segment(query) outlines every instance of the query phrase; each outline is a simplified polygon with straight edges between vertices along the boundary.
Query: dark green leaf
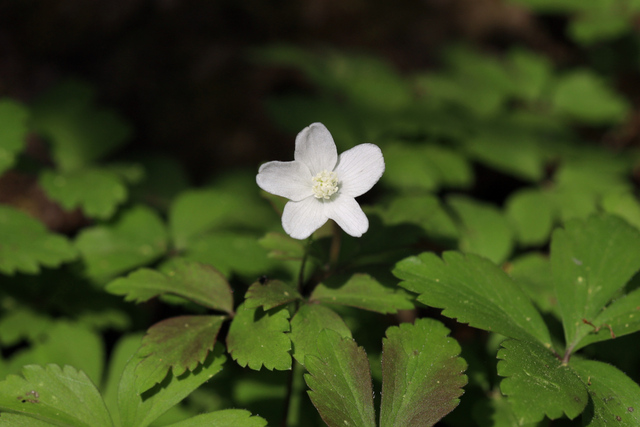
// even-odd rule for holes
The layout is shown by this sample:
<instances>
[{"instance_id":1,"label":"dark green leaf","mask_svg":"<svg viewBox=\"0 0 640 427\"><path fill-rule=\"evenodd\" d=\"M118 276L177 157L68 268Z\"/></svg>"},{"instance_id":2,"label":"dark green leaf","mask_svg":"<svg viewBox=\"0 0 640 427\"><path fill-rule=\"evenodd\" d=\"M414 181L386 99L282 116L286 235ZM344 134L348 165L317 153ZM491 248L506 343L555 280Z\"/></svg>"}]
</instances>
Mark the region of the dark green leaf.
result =
<instances>
[{"instance_id":1,"label":"dark green leaf","mask_svg":"<svg viewBox=\"0 0 640 427\"><path fill-rule=\"evenodd\" d=\"M503 214L494 206L462 196L452 196L447 199L447 204L451 206L460 219L461 223L460 230L460 249L465 252L481 255L497 263L503 262L510 254L513 247L512 232Z\"/></svg>"},{"instance_id":2,"label":"dark green leaf","mask_svg":"<svg viewBox=\"0 0 640 427\"><path fill-rule=\"evenodd\" d=\"M85 260L88 275L95 278L106 278L146 264L160 257L167 250L167 238L165 226L159 216L152 210L143 206L138 206L124 212L117 218L116 222L108 225L99 225L85 229L77 236L76 245Z\"/></svg>"},{"instance_id":3,"label":"dark green leaf","mask_svg":"<svg viewBox=\"0 0 640 427\"><path fill-rule=\"evenodd\" d=\"M589 404L583 416L583 425L595 427L610 425L633 427L640 425L640 386L625 374L615 367L599 361L574 360L570 363L588 389L590 400Z\"/></svg>"},{"instance_id":4,"label":"dark green leaf","mask_svg":"<svg viewBox=\"0 0 640 427\"><path fill-rule=\"evenodd\" d=\"M203 306L216 310L220 310L229 313L233 313L233 296L232 291L226 279L215 269L207 265L183 259L177 258L163 265L160 271L153 270L145 268L137 270L126 277L116 279L107 285L106 290L117 295L126 295L125 300L130 301L143 302L157 296L169 293L180 296Z\"/></svg>"},{"instance_id":5,"label":"dark green leaf","mask_svg":"<svg viewBox=\"0 0 640 427\"><path fill-rule=\"evenodd\" d=\"M193 427L212 426L255 427L263 427L267 425L267 421L259 416L254 416L248 411L240 409L227 409L206 414L202 414L177 423L171 424L165 427Z\"/></svg>"},{"instance_id":6,"label":"dark green leaf","mask_svg":"<svg viewBox=\"0 0 640 427\"><path fill-rule=\"evenodd\" d=\"M317 343L318 356L308 355L305 359L305 365L309 373L305 375L305 380L310 389L308 393L311 400L326 424L331 427L338 426L356 426L371 427L375 426L375 416L373 404L373 394L369 364L365 351L350 338L342 338L338 332L326 328L317 336Z\"/></svg>"},{"instance_id":7,"label":"dark green leaf","mask_svg":"<svg viewBox=\"0 0 640 427\"><path fill-rule=\"evenodd\" d=\"M269 280L265 283L255 282L250 286L245 295L246 300L245 305L247 308L252 309L262 306L265 311L270 309L302 298L299 292L292 286L284 282L277 280Z\"/></svg>"},{"instance_id":8,"label":"dark green leaf","mask_svg":"<svg viewBox=\"0 0 640 427\"><path fill-rule=\"evenodd\" d=\"M456 239L458 236L458 230L450 215L443 207L441 202L436 196L430 195L424 196L403 196L395 198L383 214L386 223L390 225L397 225L403 223L412 223L421 226L429 237L437 239Z\"/></svg>"},{"instance_id":9,"label":"dark green leaf","mask_svg":"<svg viewBox=\"0 0 640 427\"><path fill-rule=\"evenodd\" d=\"M322 330L326 329L330 329L337 332L342 337L347 337L351 338L351 331L344 321L339 315L329 308L318 304L305 304L300 307L291 321L291 339L293 343L293 356L300 364L304 365L305 357L308 354L317 355L317 338Z\"/></svg>"},{"instance_id":10,"label":"dark green leaf","mask_svg":"<svg viewBox=\"0 0 640 427\"><path fill-rule=\"evenodd\" d=\"M335 284L328 282L319 284L314 290L309 300L314 301L351 306L384 314L391 313L395 313L399 310L414 308L413 302L409 301L405 294L386 287L369 275L357 273L344 283L342 282Z\"/></svg>"},{"instance_id":11,"label":"dark green leaf","mask_svg":"<svg viewBox=\"0 0 640 427\"><path fill-rule=\"evenodd\" d=\"M136 390L141 393L147 390L164 379L171 368L174 377L179 377L187 370L192 371L202 363L213 348L220 328L226 316L179 316L167 319L157 323L148 329L137 356L143 358L135 369L136 381Z\"/></svg>"},{"instance_id":12,"label":"dark green leaf","mask_svg":"<svg viewBox=\"0 0 640 427\"><path fill-rule=\"evenodd\" d=\"M526 189L513 193L506 202L506 216L513 226L518 242L523 246L531 245L535 246L544 244L548 241L554 221L554 207L551 199L541 191L534 189Z\"/></svg>"},{"instance_id":13,"label":"dark green leaf","mask_svg":"<svg viewBox=\"0 0 640 427\"><path fill-rule=\"evenodd\" d=\"M460 347L454 338L447 337L450 331L439 322L431 319L417 319L414 325L404 323L397 327L392 327L387 330L387 338L383 339L383 353L382 357L383 383L380 422L380 427L397 426L432 426L456 407L463 392L462 387L468 382L464 372L467 366L465 360L459 357Z\"/></svg>"},{"instance_id":14,"label":"dark green leaf","mask_svg":"<svg viewBox=\"0 0 640 427\"><path fill-rule=\"evenodd\" d=\"M291 342L288 334L290 327L288 320L290 316L287 308L264 312L261 308L249 309L243 304L237 308L236 314L230 326L227 338L227 348L231 356L242 367L248 366L255 370L260 370L263 365L270 370L286 370L291 369Z\"/></svg>"},{"instance_id":15,"label":"dark green leaf","mask_svg":"<svg viewBox=\"0 0 640 427\"><path fill-rule=\"evenodd\" d=\"M593 327L583 321L594 323L601 311L611 299L631 278L640 268L640 232L620 218L613 216L592 216L587 220L575 220L566 223L565 228L556 230L553 235L551 247L551 258L555 287L564 328L567 345L570 352L588 334L593 331Z\"/></svg>"},{"instance_id":16,"label":"dark green leaf","mask_svg":"<svg viewBox=\"0 0 640 427\"><path fill-rule=\"evenodd\" d=\"M28 113L25 107L18 103L9 99L5 98L0 100L0 175L13 166L16 157L23 148L28 130L27 125Z\"/></svg>"},{"instance_id":17,"label":"dark green leaf","mask_svg":"<svg viewBox=\"0 0 640 427\"><path fill-rule=\"evenodd\" d=\"M563 364L547 349L537 343L514 340L507 340L502 343L502 348L498 353L498 375L505 377L502 381L500 387L503 394L507 395L520 424L541 421L545 415L551 419L561 418L564 414L572 420L583 411L589 400L587 391L577 375L569 366Z\"/></svg>"},{"instance_id":18,"label":"dark green leaf","mask_svg":"<svg viewBox=\"0 0 640 427\"><path fill-rule=\"evenodd\" d=\"M527 296L502 270L486 259L470 254L465 255L455 252L444 252L441 259L432 253L424 253L416 257L410 257L398 263L393 271L394 275L403 280L399 285L413 292L419 293L418 301L431 306L444 309L442 314L475 327L499 333L506 336L526 340L536 339L549 348L552 342L544 321Z\"/></svg>"},{"instance_id":19,"label":"dark green leaf","mask_svg":"<svg viewBox=\"0 0 640 427\"><path fill-rule=\"evenodd\" d=\"M53 320L48 316L23 307L14 307L11 311L7 311L0 320L0 331L3 331L0 335L0 344L9 347L17 344L23 339L32 342L36 341L40 337L53 325Z\"/></svg>"},{"instance_id":20,"label":"dark green leaf","mask_svg":"<svg viewBox=\"0 0 640 427\"><path fill-rule=\"evenodd\" d=\"M97 389L88 377L82 372L70 366L60 367L56 365L50 364L45 367L36 365L28 365L23 368L22 376L10 375L4 381L0 382L0 410L19 414L23 414L58 425L85 427L109 427L113 425L108 411Z\"/></svg>"},{"instance_id":21,"label":"dark green leaf","mask_svg":"<svg viewBox=\"0 0 640 427\"><path fill-rule=\"evenodd\" d=\"M134 356L129 361L122 375L118 392L118 404L122 426L133 427L146 427L165 412L177 404L201 385L209 380L221 370L226 358L223 353L225 349L219 343L207 357L204 363L191 372L186 372L178 377L174 377L171 373L158 385L141 395L136 391L134 370L141 359Z\"/></svg>"},{"instance_id":22,"label":"dark green leaf","mask_svg":"<svg viewBox=\"0 0 640 427\"><path fill-rule=\"evenodd\" d=\"M287 260L300 260L304 255L304 245L298 240L281 233L269 232L264 237L259 240L260 245L271 252L267 255L272 258Z\"/></svg>"},{"instance_id":23,"label":"dark green leaf","mask_svg":"<svg viewBox=\"0 0 640 427\"><path fill-rule=\"evenodd\" d=\"M507 273L516 281L528 296L538 307L542 312L552 312L560 317L558 313L557 301L554 287L550 261L548 256L535 252L529 252L509 262L506 268Z\"/></svg>"},{"instance_id":24,"label":"dark green leaf","mask_svg":"<svg viewBox=\"0 0 640 427\"><path fill-rule=\"evenodd\" d=\"M77 258L77 252L65 237L48 232L44 225L35 219L22 212L7 206L0 205L0 272L12 275L17 271L34 274L40 272L40 265L51 267L57 267L61 264Z\"/></svg>"}]
</instances>

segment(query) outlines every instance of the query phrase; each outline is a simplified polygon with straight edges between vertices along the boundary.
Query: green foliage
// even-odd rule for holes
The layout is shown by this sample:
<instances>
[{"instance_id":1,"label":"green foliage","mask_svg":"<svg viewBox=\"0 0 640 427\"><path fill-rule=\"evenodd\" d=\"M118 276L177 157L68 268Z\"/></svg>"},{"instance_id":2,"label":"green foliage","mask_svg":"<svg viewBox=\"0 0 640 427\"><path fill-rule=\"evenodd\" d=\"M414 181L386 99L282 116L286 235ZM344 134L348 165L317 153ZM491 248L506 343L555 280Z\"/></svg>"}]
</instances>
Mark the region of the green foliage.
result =
<instances>
[{"instance_id":1,"label":"green foliage","mask_svg":"<svg viewBox=\"0 0 640 427\"><path fill-rule=\"evenodd\" d=\"M0 175L12 167L15 162L16 156L23 148L28 130L27 124L28 112L25 107L14 101L7 99L0 99Z\"/></svg>"}]
</instances>

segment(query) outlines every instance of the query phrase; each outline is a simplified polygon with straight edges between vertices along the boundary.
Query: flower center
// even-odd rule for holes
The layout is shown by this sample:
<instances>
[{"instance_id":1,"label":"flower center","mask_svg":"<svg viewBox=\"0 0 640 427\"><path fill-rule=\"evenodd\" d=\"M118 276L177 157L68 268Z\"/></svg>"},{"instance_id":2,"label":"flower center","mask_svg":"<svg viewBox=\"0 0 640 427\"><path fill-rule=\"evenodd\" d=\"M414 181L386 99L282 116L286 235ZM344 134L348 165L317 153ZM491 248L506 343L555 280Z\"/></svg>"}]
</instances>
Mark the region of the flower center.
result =
<instances>
[{"instance_id":1,"label":"flower center","mask_svg":"<svg viewBox=\"0 0 640 427\"><path fill-rule=\"evenodd\" d=\"M312 189L315 197L319 199L330 199L331 196L338 191L338 177L336 172L331 172L324 170L320 172L314 177L312 179L313 184Z\"/></svg>"}]
</instances>

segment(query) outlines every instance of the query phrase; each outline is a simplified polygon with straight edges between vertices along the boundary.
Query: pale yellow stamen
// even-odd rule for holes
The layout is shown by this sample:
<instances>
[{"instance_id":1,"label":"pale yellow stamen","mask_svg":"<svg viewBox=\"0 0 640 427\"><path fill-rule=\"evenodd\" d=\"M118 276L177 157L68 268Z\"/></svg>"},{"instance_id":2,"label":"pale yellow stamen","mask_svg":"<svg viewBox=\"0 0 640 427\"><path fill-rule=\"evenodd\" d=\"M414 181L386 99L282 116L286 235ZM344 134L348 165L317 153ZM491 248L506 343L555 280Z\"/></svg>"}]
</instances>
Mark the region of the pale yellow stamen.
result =
<instances>
[{"instance_id":1,"label":"pale yellow stamen","mask_svg":"<svg viewBox=\"0 0 640 427\"><path fill-rule=\"evenodd\" d=\"M330 172L326 170L321 171L314 177L312 179L313 183L312 190L316 198L325 200L330 199L332 195L338 191L338 177L336 172Z\"/></svg>"}]
</instances>

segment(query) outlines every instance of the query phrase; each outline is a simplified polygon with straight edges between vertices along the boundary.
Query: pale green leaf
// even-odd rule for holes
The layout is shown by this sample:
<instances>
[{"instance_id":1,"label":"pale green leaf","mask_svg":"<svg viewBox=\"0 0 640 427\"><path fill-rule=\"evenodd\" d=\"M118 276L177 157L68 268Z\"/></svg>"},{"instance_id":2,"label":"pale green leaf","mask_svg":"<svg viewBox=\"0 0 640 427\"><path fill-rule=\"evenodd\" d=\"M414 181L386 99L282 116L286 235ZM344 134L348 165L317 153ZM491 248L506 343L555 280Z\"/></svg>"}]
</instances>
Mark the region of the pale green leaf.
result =
<instances>
[{"instance_id":1,"label":"pale green leaf","mask_svg":"<svg viewBox=\"0 0 640 427\"><path fill-rule=\"evenodd\" d=\"M11 275L18 271L24 273L37 274L40 270L40 266L57 267L61 264L77 258L77 252L64 236L48 232L46 228L42 223L26 214L11 207L0 205L0 272Z\"/></svg>"},{"instance_id":2,"label":"pale green leaf","mask_svg":"<svg viewBox=\"0 0 640 427\"><path fill-rule=\"evenodd\" d=\"M84 373L70 366L61 367L51 364L45 367L37 365L28 365L23 368L22 376L10 375L4 381L0 382L0 410L25 415L60 426L79 427L108 427L113 425L108 411L96 387Z\"/></svg>"},{"instance_id":3,"label":"pale green leaf","mask_svg":"<svg viewBox=\"0 0 640 427\"><path fill-rule=\"evenodd\" d=\"M418 256L408 258L396 264L393 274L403 280L399 285L413 292L419 293L418 301L430 306L444 309L442 314L475 327L495 332L510 337L526 340L537 340L548 347L552 346L548 330L541 316L527 296L513 280L502 270L490 261L472 254L463 255L457 252L444 252L441 259L432 253L426 252Z\"/></svg>"},{"instance_id":4,"label":"pale green leaf","mask_svg":"<svg viewBox=\"0 0 640 427\"><path fill-rule=\"evenodd\" d=\"M630 192L626 193L610 193L605 195L601 202L603 208L606 212L617 215L623 218L638 229L640 229L640 201Z\"/></svg>"},{"instance_id":5,"label":"pale green leaf","mask_svg":"<svg viewBox=\"0 0 640 427\"><path fill-rule=\"evenodd\" d=\"M557 419L565 415L571 419L575 418L583 411L589 400L587 390L573 369L564 364L547 349L537 343L514 340L507 340L502 343L502 348L498 353L498 375L505 377L500 384L500 389L508 398L520 424L535 422L542 420L546 416L551 419Z\"/></svg>"},{"instance_id":6,"label":"pale green leaf","mask_svg":"<svg viewBox=\"0 0 640 427\"><path fill-rule=\"evenodd\" d=\"M277 309L265 312L260 308L250 309L244 304L237 308L236 314L229 329L226 342L228 351L234 360L242 367L246 366L255 370L260 370L263 365L270 370L286 370L291 369L291 342L287 333L290 329L289 320L290 315L287 309Z\"/></svg>"},{"instance_id":7,"label":"pale green leaf","mask_svg":"<svg viewBox=\"0 0 640 427\"><path fill-rule=\"evenodd\" d=\"M468 382L464 372L467 366L465 360L459 357L460 347L455 339L448 336L450 331L439 322L432 319L418 319L413 325L406 323L388 329L383 344L382 364L383 374L383 383L380 422L380 427L403 426L432 426L456 407L463 392L462 387Z\"/></svg>"},{"instance_id":8,"label":"pale green leaf","mask_svg":"<svg viewBox=\"0 0 640 427\"><path fill-rule=\"evenodd\" d=\"M317 346L318 356L307 355L305 359L305 366L310 374L305 374L305 380L310 389L308 395L325 423L330 427L345 426L375 427L375 416L373 404L373 393L369 363L364 349L360 347L350 337L344 338L337 332L326 328L317 337Z\"/></svg>"}]
</instances>

